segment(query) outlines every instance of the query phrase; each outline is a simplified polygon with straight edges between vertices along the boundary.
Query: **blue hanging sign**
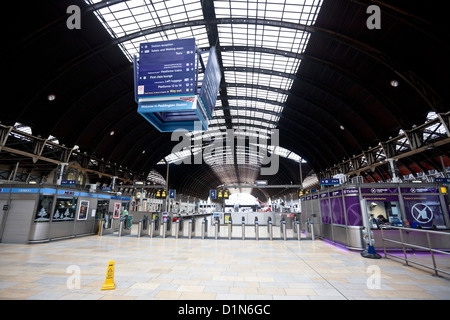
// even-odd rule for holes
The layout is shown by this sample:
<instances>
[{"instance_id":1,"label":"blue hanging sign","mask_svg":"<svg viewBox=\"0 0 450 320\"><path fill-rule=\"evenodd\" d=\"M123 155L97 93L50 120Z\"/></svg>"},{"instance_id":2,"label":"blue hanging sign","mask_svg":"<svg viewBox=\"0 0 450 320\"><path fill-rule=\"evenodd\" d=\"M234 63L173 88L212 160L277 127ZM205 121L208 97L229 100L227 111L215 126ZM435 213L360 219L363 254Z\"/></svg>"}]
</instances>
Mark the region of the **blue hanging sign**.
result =
<instances>
[{"instance_id":1,"label":"blue hanging sign","mask_svg":"<svg viewBox=\"0 0 450 320\"><path fill-rule=\"evenodd\" d=\"M147 43L140 43L139 60L139 64L137 70L137 82L136 89L137 91L136 98L149 97L155 97L192 94L196 94L196 78L195 57L196 53L195 38L185 39Z\"/></svg>"},{"instance_id":2,"label":"blue hanging sign","mask_svg":"<svg viewBox=\"0 0 450 320\"><path fill-rule=\"evenodd\" d=\"M212 119L212 114L214 110L218 94L218 92L221 80L221 72L217 57L215 48L213 47L209 52L208 60L206 68L200 93L199 95L204 106L208 114L209 119Z\"/></svg>"},{"instance_id":3,"label":"blue hanging sign","mask_svg":"<svg viewBox=\"0 0 450 320\"><path fill-rule=\"evenodd\" d=\"M444 178L440 177L442 178L435 178L435 182L437 183L450 184L450 178Z\"/></svg>"},{"instance_id":4,"label":"blue hanging sign","mask_svg":"<svg viewBox=\"0 0 450 320\"><path fill-rule=\"evenodd\" d=\"M216 199L217 199L217 191L213 189L211 189L210 192L210 198L211 200Z\"/></svg>"},{"instance_id":5,"label":"blue hanging sign","mask_svg":"<svg viewBox=\"0 0 450 320\"><path fill-rule=\"evenodd\" d=\"M176 190L174 189L170 189L169 192L169 199L175 199Z\"/></svg>"},{"instance_id":6,"label":"blue hanging sign","mask_svg":"<svg viewBox=\"0 0 450 320\"><path fill-rule=\"evenodd\" d=\"M320 185L338 185L339 183L339 179L321 179L320 181Z\"/></svg>"}]
</instances>

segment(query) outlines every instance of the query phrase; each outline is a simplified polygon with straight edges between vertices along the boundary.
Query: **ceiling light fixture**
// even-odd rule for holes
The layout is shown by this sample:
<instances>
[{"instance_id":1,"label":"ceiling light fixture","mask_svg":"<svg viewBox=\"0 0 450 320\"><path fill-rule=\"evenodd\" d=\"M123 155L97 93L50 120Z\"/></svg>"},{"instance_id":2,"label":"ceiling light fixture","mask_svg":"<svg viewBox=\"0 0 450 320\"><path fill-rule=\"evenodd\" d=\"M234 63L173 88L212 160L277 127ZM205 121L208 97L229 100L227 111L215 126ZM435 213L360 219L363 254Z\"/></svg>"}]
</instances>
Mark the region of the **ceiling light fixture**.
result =
<instances>
[{"instance_id":1,"label":"ceiling light fixture","mask_svg":"<svg viewBox=\"0 0 450 320\"><path fill-rule=\"evenodd\" d=\"M399 83L397 80L394 79L390 81L390 85L393 87L398 87Z\"/></svg>"}]
</instances>

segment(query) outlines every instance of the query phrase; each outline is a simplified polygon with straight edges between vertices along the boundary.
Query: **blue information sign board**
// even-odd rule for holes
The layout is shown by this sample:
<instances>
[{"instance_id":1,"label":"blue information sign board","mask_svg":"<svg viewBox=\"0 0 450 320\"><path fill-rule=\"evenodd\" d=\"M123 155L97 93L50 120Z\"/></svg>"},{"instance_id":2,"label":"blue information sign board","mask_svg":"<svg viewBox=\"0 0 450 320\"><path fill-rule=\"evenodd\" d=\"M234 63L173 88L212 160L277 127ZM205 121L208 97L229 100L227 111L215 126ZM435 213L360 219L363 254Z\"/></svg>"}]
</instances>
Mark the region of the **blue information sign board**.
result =
<instances>
[{"instance_id":1,"label":"blue information sign board","mask_svg":"<svg viewBox=\"0 0 450 320\"><path fill-rule=\"evenodd\" d=\"M217 57L215 48L214 47L209 51L209 55L200 94L199 95L203 104L205 108L208 113L208 118L212 120L212 114L215 107L216 102L219 88L221 80L221 72Z\"/></svg>"},{"instance_id":2,"label":"blue information sign board","mask_svg":"<svg viewBox=\"0 0 450 320\"><path fill-rule=\"evenodd\" d=\"M444 178L440 177L442 178L435 178L435 182L438 183L450 184L450 178Z\"/></svg>"},{"instance_id":3,"label":"blue information sign board","mask_svg":"<svg viewBox=\"0 0 450 320\"><path fill-rule=\"evenodd\" d=\"M170 189L169 192L169 199L175 199L176 190L174 189Z\"/></svg>"},{"instance_id":4,"label":"blue information sign board","mask_svg":"<svg viewBox=\"0 0 450 320\"><path fill-rule=\"evenodd\" d=\"M339 179L321 179L320 181L320 185L338 185L339 183Z\"/></svg>"},{"instance_id":5,"label":"blue information sign board","mask_svg":"<svg viewBox=\"0 0 450 320\"><path fill-rule=\"evenodd\" d=\"M148 43L140 43L140 49L139 64L137 72L137 98L177 95L196 94L196 72L195 59L196 53L195 38L189 39L181 39L169 41L164 41Z\"/></svg>"},{"instance_id":6,"label":"blue information sign board","mask_svg":"<svg viewBox=\"0 0 450 320\"><path fill-rule=\"evenodd\" d=\"M216 199L217 199L217 191L213 189L211 189L210 192L210 198L211 200Z\"/></svg>"}]
</instances>

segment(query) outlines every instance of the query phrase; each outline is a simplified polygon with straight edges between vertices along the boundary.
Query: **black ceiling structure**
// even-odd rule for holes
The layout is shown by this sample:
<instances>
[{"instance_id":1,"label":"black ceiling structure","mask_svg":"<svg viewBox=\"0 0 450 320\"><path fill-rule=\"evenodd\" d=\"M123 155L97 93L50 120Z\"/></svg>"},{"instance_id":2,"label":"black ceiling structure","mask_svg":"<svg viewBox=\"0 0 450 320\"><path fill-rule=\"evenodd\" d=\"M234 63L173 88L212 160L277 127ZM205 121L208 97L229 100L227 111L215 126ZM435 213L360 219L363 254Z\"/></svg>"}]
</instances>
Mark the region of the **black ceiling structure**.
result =
<instances>
[{"instance_id":1,"label":"black ceiling structure","mask_svg":"<svg viewBox=\"0 0 450 320\"><path fill-rule=\"evenodd\" d=\"M238 15L224 16L218 8L239 6L243 1L197 1L201 7L201 15L187 19L163 21L158 25L112 37L96 15L103 8L111 8L125 1L31 1L24 9L18 4L8 4L8 11L18 16L5 30L1 64L3 96L0 118L3 136L11 133L6 130L18 123L31 127L31 136L46 140L49 136L56 137L60 145L73 151L66 160L76 158L82 168L106 174L91 176L102 180L118 174L127 183L145 178L153 168L165 176L166 166L156 164L170 153L177 142L171 140L171 133L161 133L138 114L134 97L133 66L119 45L140 37L187 28L205 27L205 45L201 50L216 46L223 75L219 93L216 120L209 127L215 129L236 129L241 122L258 130L278 129L280 146L298 155L307 162L301 164L303 177L314 171L320 179L338 173L363 176L366 181L388 180L391 174L386 158L394 158L402 174L433 169L442 170L442 164L450 166L449 120L450 94L448 88L450 41L446 20L440 18L439 2L344 0L323 0L314 23L295 23L284 18L255 17L249 13L250 4ZM206 198L209 190L227 182L209 164L170 165L169 187L183 194ZM283 42L283 32L308 35L309 39L304 50L298 51L237 41L235 33L226 34L224 30L243 26L253 30L279 30L278 41ZM245 183L242 169L253 173L253 178L268 180L270 184L300 184L299 162L280 156L279 173L272 176L259 176L259 166L245 169L243 165L229 165L224 171L234 171L235 183ZM36 152L36 141L27 147L9 137L1 148L0 164L13 166L19 159L21 166L49 171L49 162L31 157ZM274 63L246 66L239 64L237 58L245 54L274 56ZM69 29L66 24L70 14L65 12L70 5L77 5L81 10L81 29ZM381 29L368 29L367 21L371 15L366 9L375 4L380 10ZM278 78L291 84L288 90L256 80L265 77ZM287 58L300 61L294 72L276 70L277 63L283 64ZM434 112L441 131L429 133L431 127L423 127L430 112ZM253 189L252 193L262 199L279 194L279 189ZM285 1L260 1L268 12L271 6L289 8ZM251 81L241 80L239 74L256 75ZM244 93L252 91L269 92L266 96ZM408 143L406 152L398 145L406 139ZM276 100L272 95L286 95L285 101ZM258 109L257 105L262 103L275 107ZM47 158L62 160L61 156L52 156L50 151ZM385 156L377 162L378 149ZM428 132L433 138L428 141L423 135ZM227 63L229 57L234 57L233 64ZM256 119L253 110L261 113ZM390 83L397 80L397 87Z\"/></svg>"}]
</instances>

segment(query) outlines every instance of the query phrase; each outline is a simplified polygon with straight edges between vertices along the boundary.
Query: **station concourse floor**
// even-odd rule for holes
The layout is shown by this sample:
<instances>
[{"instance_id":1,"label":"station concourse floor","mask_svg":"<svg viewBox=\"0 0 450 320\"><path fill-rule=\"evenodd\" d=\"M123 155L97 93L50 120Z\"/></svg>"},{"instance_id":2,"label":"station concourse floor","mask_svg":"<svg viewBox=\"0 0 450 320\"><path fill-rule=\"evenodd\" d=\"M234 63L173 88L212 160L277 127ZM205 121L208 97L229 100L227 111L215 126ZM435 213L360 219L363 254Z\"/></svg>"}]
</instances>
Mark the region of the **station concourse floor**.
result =
<instances>
[{"instance_id":1,"label":"station concourse floor","mask_svg":"<svg viewBox=\"0 0 450 320\"><path fill-rule=\"evenodd\" d=\"M101 237L96 235L39 244L0 244L0 299L63 300L131 299L202 300L279 300L284 299L305 300L316 299L327 300L331 299L352 300L393 299L450 300L450 276L433 276L433 271L419 267L404 266L403 262L392 258L371 259L363 258L358 251L351 251L322 240L269 240L213 238L201 239L147 237L137 238L135 229L130 236L119 237L115 234ZM115 261L114 280L117 287L113 290L102 290L109 260ZM438 267L450 270L450 258L439 258ZM430 257L418 255L419 260Z\"/></svg>"}]
</instances>

